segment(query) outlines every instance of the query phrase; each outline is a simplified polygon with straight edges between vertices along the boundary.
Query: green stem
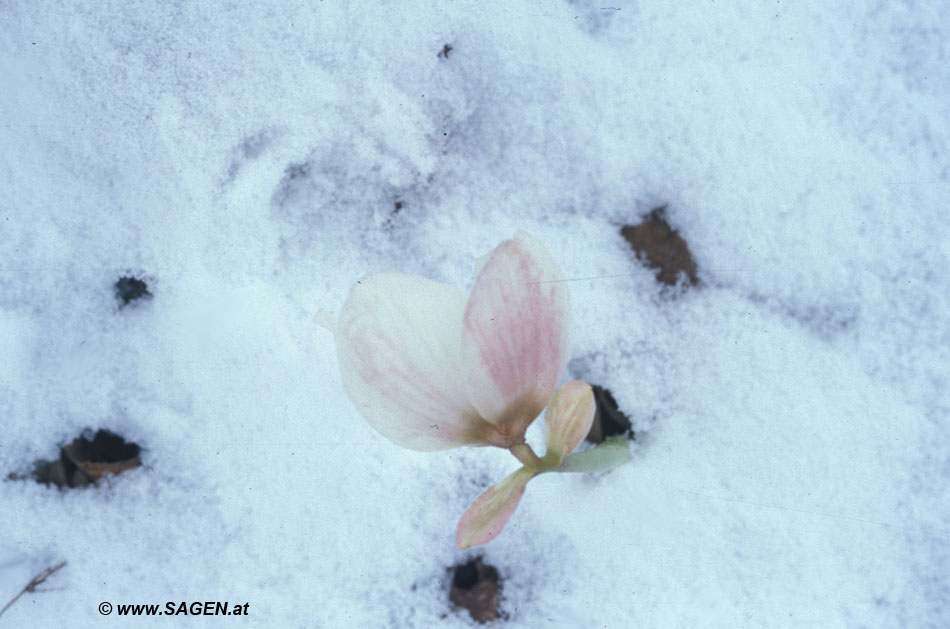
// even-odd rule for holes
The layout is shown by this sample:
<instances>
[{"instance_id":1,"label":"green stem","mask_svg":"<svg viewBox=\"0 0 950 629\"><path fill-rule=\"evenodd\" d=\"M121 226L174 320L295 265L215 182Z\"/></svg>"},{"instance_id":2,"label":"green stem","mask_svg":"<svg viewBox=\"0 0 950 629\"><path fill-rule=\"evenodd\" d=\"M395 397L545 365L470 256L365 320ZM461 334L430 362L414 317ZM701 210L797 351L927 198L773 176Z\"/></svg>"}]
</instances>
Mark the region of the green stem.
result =
<instances>
[{"instance_id":1,"label":"green stem","mask_svg":"<svg viewBox=\"0 0 950 629\"><path fill-rule=\"evenodd\" d=\"M526 467L530 469L538 469L544 467L541 460L534 452L530 445L523 442L509 447L509 451Z\"/></svg>"},{"instance_id":2,"label":"green stem","mask_svg":"<svg viewBox=\"0 0 950 629\"><path fill-rule=\"evenodd\" d=\"M552 470L557 472L590 473L604 472L609 471L631 460L628 443L625 437L613 437L588 450L568 455L564 460L560 467Z\"/></svg>"}]
</instances>

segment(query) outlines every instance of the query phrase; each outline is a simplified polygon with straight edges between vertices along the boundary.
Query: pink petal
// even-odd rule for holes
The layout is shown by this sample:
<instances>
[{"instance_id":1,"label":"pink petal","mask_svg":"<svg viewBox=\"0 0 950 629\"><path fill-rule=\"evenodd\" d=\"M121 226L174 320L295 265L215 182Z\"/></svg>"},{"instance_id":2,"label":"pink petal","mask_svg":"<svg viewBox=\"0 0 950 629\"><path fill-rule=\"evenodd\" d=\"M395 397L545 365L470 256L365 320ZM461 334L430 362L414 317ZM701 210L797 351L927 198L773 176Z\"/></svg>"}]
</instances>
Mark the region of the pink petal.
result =
<instances>
[{"instance_id":1,"label":"pink petal","mask_svg":"<svg viewBox=\"0 0 950 629\"><path fill-rule=\"evenodd\" d=\"M344 386L356 408L376 430L399 445L418 450L439 450L467 444L482 444L493 427L480 418L474 407L469 403L460 362L460 337L466 297L456 289L421 277L391 273L367 275L353 287L336 324L335 333L339 364Z\"/></svg>"},{"instance_id":2,"label":"pink petal","mask_svg":"<svg viewBox=\"0 0 950 629\"><path fill-rule=\"evenodd\" d=\"M586 383L574 380L567 382L558 390L545 412L545 438L548 456L556 456L559 465L564 456L572 452L589 432L596 410L596 404L591 386Z\"/></svg>"},{"instance_id":3,"label":"pink petal","mask_svg":"<svg viewBox=\"0 0 950 629\"><path fill-rule=\"evenodd\" d=\"M537 472L522 467L482 493L469 507L459 521L456 536L457 545L461 549L488 543L500 533L515 510L525 490L526 484Z\"/></svg>"},{"instance_id":4,"label":"pink petal","mask_svg":"<svg viewBox=\"0 0 950 629\"><path fill-rule=\"evenodd\" d=\"M466 307L462 335L462 359L466 369L469 395L475 407L486 420L496 425L503 434L517 441L551 398L569 357L570 345L570 301L567 285L557 264L540 243L527 234L519 234L516 238L501 243L478 274Z\"/></svg>"}]
</instances>

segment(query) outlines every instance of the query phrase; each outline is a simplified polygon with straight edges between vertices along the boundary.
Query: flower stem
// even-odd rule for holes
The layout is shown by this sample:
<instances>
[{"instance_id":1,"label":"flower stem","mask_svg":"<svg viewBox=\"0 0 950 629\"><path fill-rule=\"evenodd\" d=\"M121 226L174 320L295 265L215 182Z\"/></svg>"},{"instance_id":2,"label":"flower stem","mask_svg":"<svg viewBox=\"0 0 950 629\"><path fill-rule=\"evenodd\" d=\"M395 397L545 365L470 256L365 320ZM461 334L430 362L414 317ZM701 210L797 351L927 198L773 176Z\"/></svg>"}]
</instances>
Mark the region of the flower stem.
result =
<instances>
[{"instance_id":1,"label":"flower stem","mask_svg":"<svg viewBox=\"0 0 950 629\"><path fill-rule=\"evenodd\" d=\"M542 467L542 461L535 453L531 447L526 443L523 442L509 447L509 451L526 467L530 469L537 469Z\"/></svg>"}]
</instances>

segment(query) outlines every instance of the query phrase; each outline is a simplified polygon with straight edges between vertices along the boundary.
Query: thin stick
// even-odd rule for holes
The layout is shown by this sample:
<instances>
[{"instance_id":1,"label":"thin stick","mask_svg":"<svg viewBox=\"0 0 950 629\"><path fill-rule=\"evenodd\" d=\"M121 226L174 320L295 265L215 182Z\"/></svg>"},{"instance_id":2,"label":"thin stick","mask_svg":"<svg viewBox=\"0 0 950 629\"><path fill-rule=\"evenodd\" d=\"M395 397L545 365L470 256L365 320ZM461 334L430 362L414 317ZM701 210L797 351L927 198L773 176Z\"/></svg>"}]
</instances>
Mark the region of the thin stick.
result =
<instances>
[{"instance_id":1,"label":"thin stick","mask_svg":"<svg viewBox=\"0 0 950 629\"><path fill-rule=\"evenodd\" d=\"M37 587L43 583L51 576L66 565L66 560L56 565L48 568L37 575L12 599L0 610L0 616L10 608L23 594L37 592Z\"/></svg>"}]
</instances>

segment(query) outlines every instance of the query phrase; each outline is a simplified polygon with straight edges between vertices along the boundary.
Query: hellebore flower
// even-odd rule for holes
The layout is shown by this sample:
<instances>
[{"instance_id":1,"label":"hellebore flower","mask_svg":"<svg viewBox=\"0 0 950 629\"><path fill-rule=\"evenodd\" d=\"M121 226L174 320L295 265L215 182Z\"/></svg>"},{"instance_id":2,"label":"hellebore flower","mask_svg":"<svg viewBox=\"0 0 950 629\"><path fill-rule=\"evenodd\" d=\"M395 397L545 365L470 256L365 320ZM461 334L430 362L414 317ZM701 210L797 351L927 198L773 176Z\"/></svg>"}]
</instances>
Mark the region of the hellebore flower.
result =
<instances>
[{"instance_id":1,"label":"hellebore flower","mask_svg":"<svg viewBox=\"0 0 950 629\"><path fill-rule=\"evenodd\" d=\"M587 384L571 380L554 395L570 353L571 330L569 289L557 264L540 243L523 232L495 247L478 273L470 293L421 277L395 273L373 273L355 283L333 328L344 389L362 416L380 433L398 445L417 450L438 450L468 445L508 448L524 466L484 493L469 507L459 524L456 540L461 548L488 542L499 533L517 506L529 479L545 471L585 471L603 466L602 461L571 466L565 458L588 432L595 409L592 391ZM546 407L546 455L540 459L525 442L525 431Z\"/></svg>"},{"instance_id":2,"label":"hellebore flower","mask_svg":"<svg viewBox=\"0 0 950 629\"><path fill-rule=\"evenodd\" d=\"M525 430L547 405L567 364L570 348L570 304L567 286L555 261L536 240L524 233L497 246L481 269L468 296L453 287L416 276L393 273L368 274L353 286L335 327L339 364L345 389L362 416L382 434L399 445L418 450L439 450L465 445L493 445L507 448L523 442Z\"/></svg>"}]
</instances>

